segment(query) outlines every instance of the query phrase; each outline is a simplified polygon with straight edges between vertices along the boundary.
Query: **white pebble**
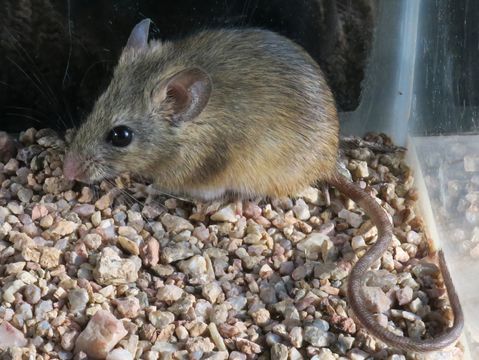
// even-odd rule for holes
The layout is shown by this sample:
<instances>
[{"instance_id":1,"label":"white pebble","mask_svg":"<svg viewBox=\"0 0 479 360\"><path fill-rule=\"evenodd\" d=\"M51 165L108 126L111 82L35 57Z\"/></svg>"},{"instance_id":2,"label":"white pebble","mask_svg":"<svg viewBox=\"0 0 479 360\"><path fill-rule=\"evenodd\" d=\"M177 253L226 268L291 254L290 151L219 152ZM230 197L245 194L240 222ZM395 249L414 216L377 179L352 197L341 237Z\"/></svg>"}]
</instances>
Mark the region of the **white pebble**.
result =
<instances>
[{"instance_id":1,"label":"white pebble","mask_svg":"<svg viewBox=\"0 0 479 360\"><path fill-rule=\"evenodd\" d=\"M329 240L329 236L319 233L313 233L297 244L297 249L303 251L308 259L317 259L323 243L324 242Z\"/></svg>"},{"instance_id":2,"label":"white pebble","mask_svg":"<svg viewBox=\"0 0 479 360\"><path fill-rule=\"evenodd\" d=\"M121 339L127 335L127 331L124 327L122 322L118 320L109 312L105 310L98 310L88 323L86 327L78 337L76 341L75 352L83 351L89 356L96 358L106 358L107 355Z\"/></svg>"},{"instance_id":3,"label":"white pebble","mask_svg":"<svg viewBox=\"0 0 479 360\"><path fill-rule=\"evenodd\" d=\"M223 222L235 223L239 220L238 219L235 212L236 208L234 204L229 204L211 215L210 219L214 221Z\"/></svg>"},{"instance_id":4,"label":"white pebble","mask_svg":"<svg viewBox=\"0 0 479 360\"><path fill-rule=\"evenodd\" d=\"M345 220L350 225L355 228L357 228L362 224L363 220L361 215L357 214L346 209L341 209L337 216Z\"/></svg>"},{"instance_id":5,"label":"white pebble","mask_svg":"<svg viewBox=\"0 0 479 360\"><path fill-rule=\"evenodd\" d=\"M93 276L99 284L106 285L117 285L135 282L138 278L139 267L134 260L129 258L123 260L114 249L110 247L106 247L102 251L101 255L93 272Z\"/></svg>"},{"instance_id":6,"label":"white pebble","mask_svg":"<svg viewBox=\"0 0 479 360\"><path fill-rule=\"evenodd\" d=\"M363 237L361 236L356 236L352 238L351 243L353 250L358 250L362 249L366 247L366 243Z\"/></svg>"},{"instance_id":7,"label":"white pebble","mask_svg":"<svg viewBox=\"0 0 479 360\"><path fill-rule=\"evenodd\" d=\"M108 355L107 354L106 360L133 360L133 358L132 354L128 351L124 349L118 349L120 348L112 350Z\"/></svg>"},{"instance_id":8,"label":"white pebble","mask_svg":"<svg viewBox=\"0 0 479 360\"><path fill-rule=\"evenodd\" d=\"M300 220L305 221L309 219L311 215L310 214L309 208L308 206L303 199L299 199L296 201L296 205L292 208L296 218Z\"/></svg>"},{"instance_id":9,"label":"white pebble","mask_svg":"<svg viewBox=\"0 0 479 360\"><path fill-rule=\"evenodd\" d=\"M21 331L14 327L5 320L0 326L0 349L5 349L15 347L23 347L27 345L27 341L24 335Z\"/></svg>"}]
</instances>

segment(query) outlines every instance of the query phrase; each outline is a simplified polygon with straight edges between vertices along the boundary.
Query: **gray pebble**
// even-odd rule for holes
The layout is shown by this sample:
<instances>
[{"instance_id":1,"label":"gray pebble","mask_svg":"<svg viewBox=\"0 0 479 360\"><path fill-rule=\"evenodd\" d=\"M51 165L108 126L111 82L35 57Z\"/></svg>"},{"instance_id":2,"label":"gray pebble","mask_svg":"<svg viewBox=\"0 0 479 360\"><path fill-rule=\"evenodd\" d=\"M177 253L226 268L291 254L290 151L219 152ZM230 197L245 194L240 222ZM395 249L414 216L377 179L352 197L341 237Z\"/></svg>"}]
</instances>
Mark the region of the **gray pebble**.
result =
<instances>
[{"instance_id":1,"label":"gray pebble","mask_svg":"<svg viewBox=\"0 0 479 360\"><path fill-rule=\"evenodd\" d=\"M288 358L288 353L289 355L288 349L285 345L278 343L276 344L274 344L271 349L271 359L280 360L287 360Z\"/></svg>"},{"instance_id":2,"label":"gray pebble","mask_svg":"<svg viewBox=\"0 0 479 360\"><path fill-rule=\"evenodd\" d=\"M89 296L87 290L83 288L78 288L76 289L70 290L68 294L68 298L70 306L70 310L74 313L80 313L84 311L89 301Z\"/></svg>"},{"instance_id":3,"label":"gray pebble","mask_svg":"<svg viewBox=\"0 0 479 360\"><path fill-rule=\"evenodd\" d=\"M25 301L30 304L36 304L40 301L41 297L41 292L40 288L34 285L30 284L31 285L26 285L23 292Z\"/></svg>"},{"instance_id":4,"label":"gray pebble","mask_svg":"<svg viewBox=\"0 0 479 360\"><path fill-rule=\"evenodd\" d=\"M17 196L20 201L24 203L29 203L33 195L33 191L30 189L26 188L22 188L17 192Z\"/></svg>"},{"instance_id":5,"label":"gray pebble","mask_svg":"<svg viewBox=\"0 0 479 360\"><path fill-rule=\"evenodd\" d=\"M45 300L47 301L42 301L38 303L35 307L35 318L38 322L39 321L46 319L51 311L53 310L53 304L51 300Z\"/></svg>"},{"instance_id":6,"label":"gray pebble","mask_svg":"<svg viewBox=\"0 0 479 360\"><path fill-rule=\"evenodd\" d=\"M306 326L304 329L304 340L314 346L319 347L328 347L334 340L334 335L317 327L313 326Z\"/></svg>"}]
</instances>

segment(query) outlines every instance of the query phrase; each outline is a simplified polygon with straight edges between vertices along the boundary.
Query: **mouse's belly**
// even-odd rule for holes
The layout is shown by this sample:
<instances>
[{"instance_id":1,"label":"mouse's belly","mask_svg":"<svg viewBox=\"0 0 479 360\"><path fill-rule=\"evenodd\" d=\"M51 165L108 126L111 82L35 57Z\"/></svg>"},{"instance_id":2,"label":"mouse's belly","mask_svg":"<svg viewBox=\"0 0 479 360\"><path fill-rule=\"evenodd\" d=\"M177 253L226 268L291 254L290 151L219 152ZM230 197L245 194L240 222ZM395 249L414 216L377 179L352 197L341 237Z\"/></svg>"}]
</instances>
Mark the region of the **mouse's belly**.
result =
<instances>
[{"instance_id":1,"label":"mouse's belly","mask_svg":"<svg viewBox=\"0 0 479 360\"><path fill-rule=\"evenodd\" d=\"M199 199L206 201L228 197L234 197L246 199L261 197L268 197L273 198L296 195L313 183L324 178L317 173L316 169L302 168L298 169L298 166L285 166L275 170L263 171L256 169L249 171L236 171L230 168L228 171L206 183L199 181L192 181L182 185L177 191L192 198Z\"/></svg>"}]
</instances>

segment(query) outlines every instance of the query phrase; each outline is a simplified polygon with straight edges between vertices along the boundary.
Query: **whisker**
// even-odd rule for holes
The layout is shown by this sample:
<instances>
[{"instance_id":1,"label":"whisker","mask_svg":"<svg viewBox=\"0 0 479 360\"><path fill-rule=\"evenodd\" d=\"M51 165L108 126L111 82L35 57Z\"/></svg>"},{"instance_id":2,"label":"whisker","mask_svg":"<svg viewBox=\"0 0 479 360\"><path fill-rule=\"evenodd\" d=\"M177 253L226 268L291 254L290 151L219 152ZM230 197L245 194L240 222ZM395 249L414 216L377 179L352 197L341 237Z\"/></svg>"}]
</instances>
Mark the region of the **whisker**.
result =
<instances>
[{"instance_id":1,"label":"whisker","mask_svg":"<svg viewBox=\"0 0 479 360\"><path fill-rule=\"evenodd\" d=\"M42 121L32 116L26 114L11 112L7 112L9 113L5 113L5 115L19 117L21 117L35 121L37 123L42 124Z\"/></svg>"},{"instance_id":2,"label":"whisker","mask_svg":"<svg viewBox=\"0 0 479 360\"><path fill-rule=\"evenodd\" d=\"M116 189L120 191L120 195L121 194L126 196L125 200L130 199L133 202L128 206L130 207L135 203L139 205L143 208L143 207L147 205L145 203L140 201L123 189L119 188L114 182L109 179L105 178L104 180L111 185ZM140 211L140 213L144 221L152 228L152 224L148 218ZM166 209L162 204L158 203L158 205Z\"/></svg>"},{"instance_id":3,"label":"whisker","mask_svg":"<svg viewBox=\"0 0 479 360\"><path fill-rule=\"evenodd\" d=\"M10 32L8 28L7 28L5 29L8 34L14 41L13 43L12 41L13 46L16 47L18 53L23 53L24 57L28 60L33 67L34 72L33 70L32 74L38 82L40 84L45 86L46 90L48 90L50 94L52 100L53 100L58 104L55 94L52 90L47 81L42 82L42 81L35 72L36 72L40 75L42 75L41 71L40 70L35 62L26 50L21 44L15 36Z\"/></svg>"},{"instance_id":4,"label":"whisker","mask_svg":"<svg viewBox=\"0 0 479 360\"><path fill-rule=\"evenodd\" d=\"M67 18L68 24L69 44L69 48L67 61L65 69L64 76L62 82L62 88L64 91L66 84L65 86L71 59L73 46L72 36L71 17L71 1L67 0ZM69 107L67 102L62 94L63 107L69 118L71 123L72 127L75 127L74 121Z\"/></svg>"},{"instance_id":5,"label":"whisker","mask_svg":"<svg viewBox=\"0 0 479 360\"><path fill-rule=\"evenodd\" d=\"M109 63L112 61L106 60L99 60L90 65L85 72L79 84L79 87L82 87L84 82L86 78L88 73L90 72L92 68L98 64L105 63Z\"/></svg>"},{"instance_id":6,"label":"whisker","mask_svg":"<svg viewBox=\"0 0 479 360\"><path fill-rule=\"evenodd\" d=\"M184 198L181 197L170 193L165 192L160 190L155 187L154 189L155 193L166 196L188 203L194 204L194 202L192 200ZM143 176L139 175L137 176L141 181L142 182L147 182L145 178Z\"/></svg>"},{"instance_id":7,"label":"whisker","mask_svg":"<svg viewBox=\"0 0 479 360\"><path fill-rule=\"evenodd\" d=\"M75 124L69 107L68 103L63 95L62 96L62 100L65 111L67 114L70 120L71 126L73 128L75 128ZM65 131L67 129L66 127Z\"/></svg>"},{"instance_id":8,"label":"whisker","mask_svg":"<svg viewBox=\"0 0 479 360\"><path fill-rule=\"evenodd\" d=\"M50 105L56 108L56 106L45 92L33 78L17 63L12 59L10 57L6 57L6 59L12 63L19 70L24 74L26 78L30 80L34 86L40 93ZM57 110L54 111L58 114L58 118L64 127L67 128L67 127Z\"/></svg>"},{"instance_id":9,"label":"whisker","mask_svg":"<svg viewBox=\"0 0 479 360\"><path fill-rule=\"evenodd\" d=\"M70 0L67 0L67 19L68 23L69 43L69 49L66 67L65 69L64 76L62 82L62 88L64 89L70 63L72 52L72 40L71 19L71 4Z\"/></svg>"},{"instance_id":10,"label":"whisker","mask_svg":"<svg viewBox=\"0 0 479 360\"><path fill-rule=\"evenodd\" d=\"M9 61L21 71L25 76L28 79L32 82L37 89L52 106L53 104L50 99L46 94L28 73L17 63L14 60L7 56L6 59Z\"/></svg>"},{"instance_id":11,"label":"whisker","mask_svg":"<svg viewBox=\"0 0 479 360\"><path fill-rule=\"evenodd\" d=\"M41 114L46 116L47 115L43 112L41 110L27 107L19 106L13 106L9 105L4 108L11 109L15 109L29 111L33 112L37 112Z\"/></svg>"},{"instance_id":12,"label":"whisker","mask_svg":"<svg viewBox=\"0 0 479 360\"><path fill-rule=\"evenodd\" d=\"M176 195L174 195L170 193L164 192L155 188L155 190L154 191L162 195L173 198L177 200L184 201L182 202L192 203L193 205L193 201L190 200L185 198L180 197Z\"/></svg>"},{"instance_id":13,"label":"whisker","mask_svg":"<svg viewBox=\"0 0 479 360\"><path fill-rule=\"evenodd\" d=\"M42 81L38 76L42 74L35 62L30 56L29 54L14 35L10 31L7 27L5 30L9 36L13 39L12 44L17 51L18 55L23 55L25 59L29 62L32 67L32 71L31 76L26 73L21 66L8 57L7 59L15 65L34 85L42 95L45 99L52 107L59 119L62 126L66 129L67 127L59 111L61 108L57 98L51 87L49 85L48 81ZM39 86L42 85L45 89L45 91Z\"/></svg>"}]
</instances>

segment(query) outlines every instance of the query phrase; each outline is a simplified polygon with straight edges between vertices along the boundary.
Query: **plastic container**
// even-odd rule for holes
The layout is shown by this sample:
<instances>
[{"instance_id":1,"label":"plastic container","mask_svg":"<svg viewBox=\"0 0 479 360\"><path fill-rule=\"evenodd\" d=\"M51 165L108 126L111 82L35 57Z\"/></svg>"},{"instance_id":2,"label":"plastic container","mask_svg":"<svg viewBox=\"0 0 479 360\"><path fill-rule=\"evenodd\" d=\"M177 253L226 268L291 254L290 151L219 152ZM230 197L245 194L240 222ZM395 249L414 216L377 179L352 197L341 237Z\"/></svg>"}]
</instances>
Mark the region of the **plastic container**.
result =
<instances>
[{"instance_id":1,"label":"plastic container","mask_svg":"<svg viewBox=\"0 0 479 360\"><path fill-rule=\"evenodd\" d=\"M479 304L479 188L479 75L479 47L479 29L476 22L479 17L479 3L466 0L406 0L400 1L382 0L377 3L378 18L370 61L366 73L361 102L358 108L353 112L341 114L343 135L362 135L367 131L383 132L392 137L395 142L408 148L408 160L413 169L420 196L418 212L424 217L429 234L436 248L442 248L465 313L466 324L462 341L466 350L466 358L475 359L471 355L479 350L479 314L476 309Z\"/></svg>"},{"instance_id":2,"label":"plastic container","mask_svg":"<svg viewBox=\"0 0 479 360\"><path fill-rule=\"evenodd\" d=\"M462 305L466 322L463 340L469 359L475 359L469 355L479 352L479 314L476 309L479 302L479 287L477 281L479 274L479 135L453 135L445 136L414 137L409 140L409 162L413 167L420 197L419 201L421 214L425 219L428 231L437 248L443 249L448 266Z\"/></svg>"}]
</instances>

